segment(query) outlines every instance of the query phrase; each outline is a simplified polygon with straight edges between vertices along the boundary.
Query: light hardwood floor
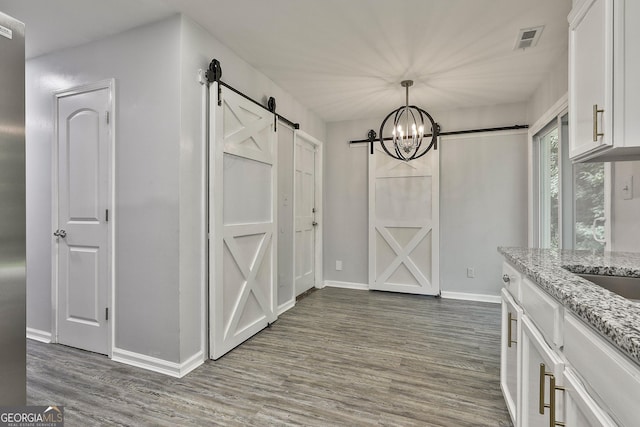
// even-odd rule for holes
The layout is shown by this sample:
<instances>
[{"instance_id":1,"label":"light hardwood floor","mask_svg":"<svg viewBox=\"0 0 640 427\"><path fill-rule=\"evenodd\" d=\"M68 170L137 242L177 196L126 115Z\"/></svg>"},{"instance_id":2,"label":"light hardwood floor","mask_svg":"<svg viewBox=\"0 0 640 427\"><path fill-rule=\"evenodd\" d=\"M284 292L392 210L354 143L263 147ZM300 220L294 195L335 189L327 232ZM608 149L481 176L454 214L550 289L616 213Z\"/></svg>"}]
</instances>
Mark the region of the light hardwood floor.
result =
<instances>
[{"instance_id":1,"label":"light hardwood floor","mask_svg":"<svg viewBox=\"0 0 640 427\"><path fill-rule=\"evenodd\" d=\"M114 425L131 426L145 425L164 426L252 425L364 426L369 425L407 426L511 426L499 385L500 305L378 292L325 288L299 301L295 308L282 315L276 323L217 361L209 361L180 380L110 361L106 357L58 345L28 341L28 404L64 404L66 426Z\"/></svg>"}]
</instances>

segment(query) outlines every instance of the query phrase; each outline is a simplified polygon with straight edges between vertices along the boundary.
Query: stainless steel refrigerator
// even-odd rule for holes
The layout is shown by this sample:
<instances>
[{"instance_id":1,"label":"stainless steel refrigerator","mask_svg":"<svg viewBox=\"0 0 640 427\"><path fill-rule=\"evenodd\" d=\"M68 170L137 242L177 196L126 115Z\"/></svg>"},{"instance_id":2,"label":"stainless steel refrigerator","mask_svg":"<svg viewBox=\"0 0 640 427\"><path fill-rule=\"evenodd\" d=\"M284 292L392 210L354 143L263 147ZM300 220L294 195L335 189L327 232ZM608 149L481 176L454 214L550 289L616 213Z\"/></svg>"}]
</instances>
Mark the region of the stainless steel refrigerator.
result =
<instances>
[{"instance_id":1,"label":"stainless steel refrigerator","mask_svg":"<svg viewBox=\"0 0 640 427\"><path fill-rule=\"evenodd\" d=\"M26 247L25 180L25 69L24 24L0 12L0 406L26 405L26 288L25 269Z\"/></svg>"}]
</instances>

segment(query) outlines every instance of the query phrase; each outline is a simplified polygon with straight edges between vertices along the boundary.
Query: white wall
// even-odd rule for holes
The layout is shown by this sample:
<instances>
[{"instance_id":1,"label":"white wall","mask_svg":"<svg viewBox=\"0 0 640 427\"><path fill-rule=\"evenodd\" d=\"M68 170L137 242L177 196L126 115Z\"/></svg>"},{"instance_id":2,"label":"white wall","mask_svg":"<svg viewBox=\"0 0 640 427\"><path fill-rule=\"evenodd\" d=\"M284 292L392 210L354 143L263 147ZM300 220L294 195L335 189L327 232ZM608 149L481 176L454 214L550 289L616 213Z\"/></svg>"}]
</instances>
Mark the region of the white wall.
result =
<instances>
[{"instance_id":1,"label":"white wall","mask_svg":"<svg viewBox=\"0 0 640 427\"><path fill-rule=\"evenodd\" d=\"M191 81L195 82L197 69L206 70L212 58L218 59L221 63L223 81L265 105L269 97L274 96L277 102L277 113L291 120L300 124L300 129L320 140L324 140L326 134L325 123L314 113L298 102L288 93L263 74L259 72L212 36L203 28L188 18L182 17L182 51L183 89L191 85ZM183 92L183 102L196 103L195 97L199 97L199 90L192 87L189 93ZM195 130L195 117L189 127Z\"/></svg>"},{"instance_id":2,"label":"white wall","mask_svg":"<svg viewBox=\"0 0 640 427\"><path fill-rule=\"evenodd\" d=\"M530 99L527 106L527 116L528 122L531 126L539 120L560 98L568 92L568 50L565 50L563 54L557 59L555 64L533 94Z\"/></svg>"},{"instance_id":3,"label":"white wall","mask_svg":"<svg viewBox=\"0 0 640 427\"><path fill-rule=\"evenodd\" d=\"M527 246L527 131L515 133L509 132L497 132L472 136L444 137L441 144L441 226L440 241L441 249L440 266L441 286L443 291L479 294L498 295L502 285L500 281L503 257L496 251L496 246ZM475 278L467 278L467 268L474 268Z\"/></svg>"},{"instance_id":4,"label":"white wall","mask_svg":"<svg viewBox=\"0 0 640 427\"><path fill-rule=\"evenodd\" d=\"M617 251L640 252L640 161L635 161L631 162L615 162L613 169L612 198L612 250ZM632 176L633 184L633 199L624 199L622 189L627 181Z\"/></svg>"},{"instance_id":5,"label":"white wall","mask_svg":"<svg viewBox=\"0 0 640 427\"><path fill-rule=\"evenodd\" d=\"M27 256L27 327L51 332L51 225L53 118L53 91L114 77L116 81L116 156L115 163L116 183L113 216L116 225L115 347L175 362L179 362L178 274L179 196L179 116L179 18L175 17L158 23L140 28L97 42L35 58L27 61L26 114L28 251Z\"/></svg>"},{"instance_id":6,"label":"white wall","mask_svg":"<svg viewBox=\"0 0 640 427\"><path fill-rule=\"evenodd\" d=\"M220 59L223 69L223 80L262 102L270 96L277 97L278 113L301 123L301 128L320 139L325 137L325 123L189 19L175 16L166 20L126 32L100 41L35 58L27 62L27 119L28 327L47 332L51 332L51 171L53 135L53 91L109 78L116 78L116 203L114 214L116 229L115 346L120 349L177 363L205 356L206 306L205 267L205 157L203 109L204 88L197 80L198 69L206 69L212 58Z\"/></svg>"},{"instance_id":7,"label":"white wall","mask_svg":"<svg viewBox=\"0 0 640 427\"><path fill-rule=\"evenodd\" d=\"M203 67L195 60L191 46L196 38L182 16L180 22L180 54L179 58L180 70L180 189L180 238L179 242L180 296L180 314L181 334L180 351L182 361L199 352L203 358L207 355L203 333L205 327L207 294L204 285L206 281L206 220L204 214L206 210L206 174L207 154L204 140L206 131L203 120L207 96L206 86L201 85L197 78L197 69Z\"/></svg>"},{"instance_id":8,"label":"white wall","mask_svg":"<svg viewBox=\"0 0 640 427\"><path fill-rule=\"evenodd\" d=\"M327 141L325 145L324 182L324 197L323 201L324 213L323 243L324 259L323 277L327 281L338 281L358 283L368 283L368 177L367 161L369 149L367 144L350 145L347 141L366 138L367 131L380 125L380 120L366 120L335 122L327 124ZM343 271L335 271L335 260L343 261Z\"/></svg>"},{"instance_id":9,"label":"white wall","mask_svg":"<svg viewBox=\"0 0 640 427\"><path fill-rule=\"evenodd\" d=\"M441 159L441 282L443 291L480 293L498 295L501 284L494 278L499 277L500 259L496 250L497 245L526 245L526 145L523 135L505 137L496 132L495 138L481 133L464 139L444 138L439 148ZM325 190L324 276L327 281L362 283L368 283L368 235L367 166L368 144L349 145L347 141L365 138L368 129L379 129L381 119L329 123L327 127ZM445 131L526 124L526 104L515 104L432 113ZM489 236L476 234L469 240L466 225L491 231L500 228L502 232ZM476 267L476 279L466 279L466 266ZM335 271L335 260L343 260L343 271ZM465 223L450 222L449 218L456 218ZM464 245L465 259L458 255ZM482 205L486 197L490 204ZM465 275L465 280L460 280L460 273Z\"/></svg>"}]
</instances>

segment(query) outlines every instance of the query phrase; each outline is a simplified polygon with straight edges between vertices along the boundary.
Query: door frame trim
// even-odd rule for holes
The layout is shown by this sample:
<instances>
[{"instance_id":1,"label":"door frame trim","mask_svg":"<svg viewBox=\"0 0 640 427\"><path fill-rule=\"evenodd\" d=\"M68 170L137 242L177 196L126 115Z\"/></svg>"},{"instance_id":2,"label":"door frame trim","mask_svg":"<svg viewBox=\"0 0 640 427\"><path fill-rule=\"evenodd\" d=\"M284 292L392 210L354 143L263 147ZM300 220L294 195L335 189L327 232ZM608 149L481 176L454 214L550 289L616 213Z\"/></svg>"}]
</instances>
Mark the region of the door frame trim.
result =
<instances>
[{"instance_id":1,"label":"door frame trim","mask_svg":"<svg viewBox=\"0 0 640 427\"><path fill-rule=\"evenodd\" d=\"M114 346L116 312L115 308L115 273L116 259L115 254L116 240L115 235L117 215L115 211L115 196L116 184L115 180L116 130L116 116L115 112L116 98L116 83L114 77L96 82L59 90L53 92L53 122L54 128L52 142L52 193L51 228L52 232L58 228L59 183L58 156L59 152L58 127L59 99L66 97L104 89L108 89L110 98L109 107L109 123L107 140L110 145L109 150L108 169L109 176L108 183L108 207L109 211L107 251L107 301L109 309L109 324L107 330L107 357L112 358ZM58 244L56 239L51 238L51 247L52 264L51 271L51 327L51 343L58 343L58 291L59 287L58 280Z\"/></svg>"},{"instance_id":2,"label":"door frame trim","mask_svg":"<svg viewBox=\"0 0 640 427\"><path fill-rule=\"evenodd\" d=\"M295 205L293 205L295 194L294 195L295 183L295 135L296 129L283 121L279 121L278 125L287 129L291 132L291 163L286 165L291 167L291 176L287 180L291 186L291 192L290 197L292 201L290 208L292 224L281 221L280 214L285 211L281 205L280 194L278 194L278 226L279 230L285 227L291 227L294 232L290 239L284 239L280 234L277 242L290 241L292 254L295 254L294 249L295 242ZM292 278L291 287L291 298L280 304L276 303L276 314L279 316L295 306L296 302L295 287L295 255L291 257ZM280 133L278 133L278 174L284 169L279 153L280 141ZM282 259L278 250L278 263ZM278 178L278 187L280 183L280 175ZM278 275L280 275L281 270L278 268ZM290 257L284 257L287 259Z\"/></svg>"},{"instance_id":3,"label":"door frame trim","mask_svg":"<svg viewBox=\"0 0 640 427\"><path fill-rule=\"evenodd\" d=\"M315 154L314 166L315 170L314 202L316 210L315 220L318 224L314 233L315 246L314 251L314 287L320 289L324 287L323 272L323 208L322 204L323 196L323 161L324 157L323 142L316 138L301 130L294 130L294 136L293 159L293 200L294 212L292 224L293 232L293 253L296 254L295 239L295 226L296 220L295 216L296 196L295 172L297 155L297 143L299 138L313 145L316 149ZM292 277L294 300L296 296L296 270L295 257L294 255Z\"/></svg>"}]
</instances>

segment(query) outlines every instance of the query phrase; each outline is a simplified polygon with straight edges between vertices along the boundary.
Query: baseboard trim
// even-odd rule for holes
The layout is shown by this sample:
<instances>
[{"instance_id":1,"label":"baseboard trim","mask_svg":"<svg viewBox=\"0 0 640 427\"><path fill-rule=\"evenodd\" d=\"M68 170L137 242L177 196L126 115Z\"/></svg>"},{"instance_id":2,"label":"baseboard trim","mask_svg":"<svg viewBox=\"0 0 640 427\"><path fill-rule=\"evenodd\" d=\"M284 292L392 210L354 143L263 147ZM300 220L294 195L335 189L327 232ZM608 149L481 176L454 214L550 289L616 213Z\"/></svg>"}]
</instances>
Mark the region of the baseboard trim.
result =
<instances>
[{"instance_id":1,"label":"baseboard trim","mask_svg":"<svg viewBox=\"0 0 640 427\"><path fill-rule=\"evenodd\" d=\"M465 300L470 301L485 302L499 304L501 300L500 296L483 294L466 293L446 291L441 291L441 297L446 299Z\"/></svg>"},{"instance_id":2,"label":"baseboard trim","mask_svg":"<svg viewBox=\"0 0 640 427\"><path fill-rule=\"evenodd\" d=\"M45 343L51 343L51 333L49 332L27 327L26 330L26 338Z\"/></svg>"},{"instance_id":3,"label":"baseboard trim","mask_svg":"<svg viewBox=\"0 0 640 427\"><path fill-rule=\"evenodd\" d=\"M294 299L278 307L277 312L278 316L280 316L282 314L295 306L295 299Z\"/></svg>"},{"instance_id":4,"label":"baseboard trim","mask_svg":"<svg viewBox=\"0 0 640 427\"><path fill-rule=\"evenodd\" d=\"M180 377L184 377L192 371L204 363L206 358L205 357L203 351L199 351L192 356L181 364L180 371Z\"/></svg>"},{"instance_id":5,"label":"baseboard trim","mask_svg":"<svg viewBox=\"0 0 640 427\"><path fill-rule=\"evenodd\" d=\"M114 347L112 357L113 361L156 372L178 378L181 378L199 366L204 363L204 356L201 350L182 363L177 363L117 348Z\"/></svg>"},{"instance_id":6,"label":"baseboard trim","mask_svg":"<svg viewBox=\"0 0 640 427\"><path fill-rule=\"evenodd\" d=\"M351 282L324 280L324 286L332 287L349 289L364 290L369 290L368 284Z\"/></svg>"}]
</instances>

